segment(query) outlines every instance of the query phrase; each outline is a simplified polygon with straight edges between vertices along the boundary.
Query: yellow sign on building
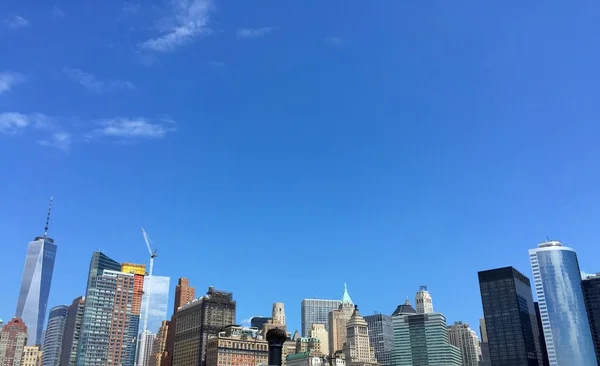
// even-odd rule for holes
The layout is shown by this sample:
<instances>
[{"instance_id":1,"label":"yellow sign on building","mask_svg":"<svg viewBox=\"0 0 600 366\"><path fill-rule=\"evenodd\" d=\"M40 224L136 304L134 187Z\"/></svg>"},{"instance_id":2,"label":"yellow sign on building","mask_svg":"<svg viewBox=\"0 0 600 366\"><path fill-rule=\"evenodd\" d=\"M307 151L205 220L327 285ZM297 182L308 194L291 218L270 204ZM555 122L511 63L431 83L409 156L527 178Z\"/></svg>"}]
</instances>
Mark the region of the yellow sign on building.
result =
<instances>
[{"instance_id":1,"label":"yellow sign on building","mask_svg":"<svg viewBox=\"0 0 600 366\"><path fill-rule=\"evenodd\" d=\"M130 273L138 275L146 275L146 266L143 264L126 263L122 263L121 270L122 272L126 273Z\"/></svg>"}]
</instances>

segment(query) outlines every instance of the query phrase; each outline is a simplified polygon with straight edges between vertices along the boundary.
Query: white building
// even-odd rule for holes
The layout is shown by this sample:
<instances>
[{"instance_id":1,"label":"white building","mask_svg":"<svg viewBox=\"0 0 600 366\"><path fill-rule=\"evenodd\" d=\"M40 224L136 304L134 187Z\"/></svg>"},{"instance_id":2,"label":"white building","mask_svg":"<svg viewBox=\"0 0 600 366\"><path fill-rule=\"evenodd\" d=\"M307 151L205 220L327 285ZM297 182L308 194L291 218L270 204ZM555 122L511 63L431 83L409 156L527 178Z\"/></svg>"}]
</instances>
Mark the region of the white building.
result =
<instances>
[{"instance_id":1,"label":"white building","mask_svg":"<svg viewBox=\"0 0 600 366\"><path fill-rule=\"evenodd\" d=\"M279 325L286 325L286 323L284 305L282 302L276 302L273 304L272 311L272 324Z\"/></svg>"},{"instance_id":2,"label":"white building","mask_svg":"<svg viewBox=\"0 0 600 366\"><path fill-rule=\"evenodd\" d=\"M329 352L329 338L328 333L323 324L313 324L311 330L311 332L310 337L319 339L321 347L322 352L326 354L330 353Z\"/></svg>"},{"instance_id":3,"label":"white building","mask_svg":"<svg viewBox=\"0 0 600 366\"><path fill-rule=\"evenodd\" d=\"M145 331L140 334L138 338L138 344L136 360L136 366L148 366L149 364L150 358L152 354L152 349L156 335L149 331Z\"/></svg>"},{"instance_id":4,"label":"white building","mask_svg":"<svg viewBox=\"0 0 600 366\"><path fill-rule=\"evenodd\" d=\"M462 366L479 366L481 359L481 352L479 340L476 334L476 332L471 329L468 324L458 321L448 327L449 343L461 350L462 358Z\"/></svg>"},{"instance_id":5,"label":"white building","mask_svg":"<svg viewBox=\"0 0 600 366\"><path fill-rule=\"evenodd\" d=\"M368 325L358 310L358 307L356 307L351 317L347 323L347 330L346 341L344 345L344 351L346 363L349 366L379 366L375 357L374 348L370 345Z\"/></svg>"},{"instance_id":6,"label":"white building","mask_svg":"<svg viewBox=\"0 0 600 366\"><path fill-rule=\"evenodd\" d=\"M416 295L416 310L418 314L426 314L431 313L435 310L433 310L432 298L430 294L427 289L427 286L420 286L420 288Z\"/></svg>"}]
</instances>

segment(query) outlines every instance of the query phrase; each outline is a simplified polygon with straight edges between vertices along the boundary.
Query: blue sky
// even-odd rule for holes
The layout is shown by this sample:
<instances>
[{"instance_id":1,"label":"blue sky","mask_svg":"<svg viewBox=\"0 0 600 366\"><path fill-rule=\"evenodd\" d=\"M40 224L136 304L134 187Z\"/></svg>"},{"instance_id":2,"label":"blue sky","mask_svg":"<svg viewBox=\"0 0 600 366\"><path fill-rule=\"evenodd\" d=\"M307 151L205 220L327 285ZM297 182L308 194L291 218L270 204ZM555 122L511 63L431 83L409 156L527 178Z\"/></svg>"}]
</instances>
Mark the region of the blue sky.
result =
<instances>
[{"instance_id":1,"label":"blue sky","mask_svg":"<svg viewBox=\"0 0 600 366\"><path fill-rule=\"evenodd\" d=\"M300 328L300 301L304 298L341 298L344 281L363 314L389 313L423 284L429 285L436 309L446 314L448 321L463 320L475 327L482 313L476 271L512 264L531 278L527 251L549 236L577 249L583 271L598 272L600 179L598 170L600 93L599 5L591 1L571 3L431 1L266 1L182 0L149 2L7 1L0 3L0 225L4 260L0 272L4 282L0 318L13 317L27 243L42 233L48 197L55 196L50 234L59 246L49 306L65 303L84 293L90 254L98 249L120 261L148 261L140 227L144 225L159 251L154 273L173 278L188 277L202 295L210 285L233 292L238 304L237 321L269 313L273 301L284 301L291 328Z\"/></svg>"}]
</instances>

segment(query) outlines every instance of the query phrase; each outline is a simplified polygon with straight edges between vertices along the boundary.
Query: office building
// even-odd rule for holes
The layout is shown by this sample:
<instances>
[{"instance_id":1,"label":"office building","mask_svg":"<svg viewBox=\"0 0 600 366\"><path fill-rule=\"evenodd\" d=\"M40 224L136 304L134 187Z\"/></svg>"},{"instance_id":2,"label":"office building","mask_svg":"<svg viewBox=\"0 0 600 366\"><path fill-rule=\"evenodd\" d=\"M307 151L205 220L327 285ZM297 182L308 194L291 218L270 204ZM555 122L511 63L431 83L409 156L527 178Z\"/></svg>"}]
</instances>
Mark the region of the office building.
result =
<instances>
[{"instance_id":1,"label":"office building","mask_svg":"<svg viewBox=\"0 0 600 366\"><path fill-rule=\"evenodd\" d=\"M319 338L305 337L299 337L296 341L296 348L295 352L300 353L310 351L315 355L327 355L328 350L323 351L322 345Z\"/></svg>"},{"instance_id":2,"label":"office building","mask_svg":"<svg viewBox=\"0 0 600 366\"><path fill-rule=\"evenodd\" d=\"M485 325L485 319L480 317L480 327L481 341L480 345L482 357L481 356L480 366L491 366L491 361L489 349L489 345L487 335L487 331ZM532 363L536 363L533 360Z\"/></svg>"},{"instance_id":3,"label":"office building","mask_svg":"<svg viewBox=\"0 0 600 366\"><path fill-rule=\"evenodd\" d=\"M534 278L546 346L550 365L561 365L596 366L597 362L582 290L580 269L576 253L573 249L564 246L558 241L549 241L539 244L538 248L529 250L530 260Z\"/></svg>"},{"instance_id":4,"label":"office building","mask_svg":"<svg viewBox=\"0 0 600 366\"><path fill-rule=\"evenodd\" d=\"M376 359L374 350L370 343L368 325L360 313L356 305L351 317L346 324L347 330L346 341L344 344L344 351L346 363L347 366L380 366Z\"/></svg>"},{"instance_id":5,"label":"office building","mask_svg":"<svg viewBox=\"0 0 600 366\"><path fill-rule=\"evenodd\" d=\"M286 361L287 366L329 366L330 364L327 358L322 356L315 355L308 351L304 352L293 354L287 356Z\"/></svg>"},{"instance_id":6,"label":"office building","mask_svg":"<svg viewBox=\"0 0 600 366\"><path fill-rule=\"evenodd\" d=\"M152 349L156 335L148 330L141 332L138 338L137 354L136 359L136 366L149 366L150 359L152 354Z\"/></svg>"},{"instance_id":7,"label":"office building","mask_svg":"<svg viewBox=\"0 0 600 366\"><path fill-rule=\"evenodd\" d=\"M448 327L449 343L459 349L462 355L462 366L480 366L481 357L480 342L476 334L476 332L471 329L468 324L458 321Z\"/></svg>"},{"instance_id":8,"label":"office building","mask_svg":"<svg viewBox=\"0 0 600 366\"><path fill-rule=\"evenodd\" d=\"M174 366L204 366L206 354L207 344L209 337L217 335L224 327L235 324L235 315L236 303L233 299L233 295L229 292L217 291L211 286L205 296L194 300L180 307L177 311L175 337L172 364Z\"/></svg>"},{"instance_id":9,"label":"office building","mask_svg":"<svg viewBox=\"0 0 600 366\"><path fill-rule=\"evenodd\" d=\"M323 324L328 332L330 332L329 319L329 313L334 310L338 310L341 304L341 300L328 300L318 299L304 299L301 303L301 336L309 336L313 324Z\"/></svg>"},{"instance_id":10,"label":"office building","mask_svg":"<svg viewBox=\"0 0 600 366\"><path fill-rule=\"evenodd\" d=\"M392 360L391 360L394 342L393 324L391 316L382 314L376 314L372 315L364 316L365 321L367 322L369 334L370 343L374 349L375 353L375 357L378 363L384 366L392 366Z\"/></svg>"},{"instance_id":11,"label":"office building","mask_svg":"<svg viewBox=\"0 0 600 366\"><path fill-rule=\"evenodd\" d=\"M60 359L60 366L75 366L76 364L77 349L79 342L81 331L85 301L85 298L82 296L75 299L74 300L67 310L61 348Z\"/></svg>"},{"instance_id":12,"label":"office building","mask_svg":"<svg viewBox=\"0 0 600 366\"><path fill-rule=\"evenodd\" d=\"M329 338L328 333L323 324L313 324L311 330L310 337L318 339L320 344L320 352L322 352L323 356L327 356L329 353Z\"/></svg>"},{"instance_id":13,"label":"office building","mask_svg":"<svg viewBox=\"0 0 600 366\"><path fill-rule=\"evenodd\" d=\"M403 305L399 305L392 315L392 319L394 331L394 349L392 353L392 365L397 366L462 366L462 359L460 350L449 343L446 319L443 314L434 312L432 313L418 314L407 299Z\"/></svg>"},{"instance_id":14,"label":"office building","mask_svg":"<svg viewBox=\"0 0 600 366\"><path fill-rule=\"evenodd\" d=\"M174 307L173 312L168 330L166 353L162 359L161 366L172 366L175 337L177 314L179 308L195 299L195 288L189 285L189 280L186 278L179 278L175 291Z\"/></svg>"},{"instance_id":15,"label":"office building","mask_svg":"<svg viewBox=\"0 0 600 366\"><path fill-rule=\"evenodd\" d=\"M228 326L213 337L208 339L206 353L206 366L237 366L258 365L262 364L267 365L268 361L268 343L256 329L239 327L240 326Z\"/></svg>"},{"instance_id":16,"label":"office building","mask_svg":"<svg viewBox=\"0 0 600 366\"><path fill-rule=\"evenodd\" d=\"M343 351L346 340L346 334L347 330L346 328L347 322L351 317L354 311L354 304L349 296L346 284L344 284L344 293L340 304L337 310L334 310L329 313L329 339L330 355L334 355L336 351Z\"/></svg>"},{"instance_id":17,"label":"office building","mask_svg":"<svg viewBox=\"0 0 600 366\"><path fill-rule=\"evenodd\" d=\"M146 271L146 267L144 264L126 263L122 263L121 268L121 272L133 275L133 287L131 303L131 307L127 309L127 332L124 337L123 340L133 339L133 342L126 344L124 356L124 363L127 365L135 364L137 358L136 349L136 343L139 343L140 339L139 331L140 331L141 314L142 304L144 296L144 290Z\"/></svg>"},{"instance_id":18,"label":"office building","mask_svg":"<svg viewBox=\"0 0 600 366\"><path fill-rule=\"evenodd\" d=\"M274 328L281 329L287 332L287 328L285 322L285 315L284 304L280 302L275 302L272 307L272 315L271 320L263 325L262 330L262 335L266 340L266 334L269 330Z\"/></svg>"},{"instance_id":19,"label":"office building","mask_svg":"<svg viewBox=\"0 0 600 366\"><path fill-rule=\"evenodd\" d=\"M600 274L590 275L583 279L582 286L585 304L592 337L597 359L600 360Z\"/></svg>"},{"instance_id":20,"label":"office building","mask_svg":"<svg viewBox=\"0 0 600 366\"><path fill-rule=\"evenodd\" d=\"M25 346L23 352L22 360L21 362L21 366L42 366L42 352L39 346Z\"/></svg>"},{"instance_id":21,"label":"office building","mask_svg":"<svg viewBox=\"0 0 600 366\"><path fill-rule=\"evenodd\" d=\"M541 353L542 353L543 363L539 366L549 366L549 362L547 353L547 349L545 344L545 340L543 332L543 325L541 321L541 316L539 308L539 304L538 302L534 302L534 306L536 314L536 318L538 326L539 338Z\"/></svg>"},{"instance_id":22,"label":"office building","mask_svg":"<svg viewBox=\"0 0 600 366\"><path fill-rule=\"evenodd\" d=\"M160 327L163 320L167 318L169 303L170 277L152 275L152 277L146 276L144 280L144 288L143 290L145 294L150 294L150 296L143 296L141 308L141 319L145 318L146 302L149 301L147 326L147 330L156 333Z\"/></svg>"},{"instance_id":23,"label":"office building","mask_svg":"<svg viewBox=\"0 0 600 366\"><path fill-rule=\"evenodd\" d=\"M61 355L61 347L63 343L63 337L68 309L67 305L61 305L54 307L50 310L48 322L45 333L44 342L42 350L43 355L42 360L44 366L59 366Z\"/></svg>"},{"instance_id":24,"label":"office building","mask_svg":"<svg viewBox=\"0 0 600 366\"><path fill-rule=\"evenodd\" d=\"M432 297L428 291L427 286L420 286L419 290L416 295L415 299L416 305L416 310L418 314L423 314L432 313L433 311Z\"/></svg>"},{"instance_id":25,"label":"office building","mask_svg":"<svg viewBox=\"0 0 600 366\"><path fill-rule=\"evenodd\" d=\"M134 364L135 358L136 335L138 331L140 299L143 285L143 277L134 272L141 273L143 265L128 267L122 267L130 272L121 272L122 265L100 252L95 252L92 257L88 279L82 325L78 348L76 366L104 366L109 365L130 366ZM133 321L132 311L138 309L138 321Z\"/></svg>"},{"instance_id":26,"label":"office building","mask_svg":"<svg viewBox=\"0 0 600 366\"><path fill-rule=\"evenodd\" d=\"M252 317L250 321L250 326L254 328L257 328L259 331L263 329L264 325L270 322L272 318L255 316L256 317Z\"/></svg>"},{"instance_id":27,"label":"office building","mask_svg":"<svg viewBox=\"0 0 600 366\"><path fill-rule=\"evenodd\" d=\"M167 343L168 329L170 325L170 321L163 321L155 338L152 349L152 354L149 362L149 366L161 366L162 360L167 356L166 349Z\"/></svg>"},{"instance_id":28,"label":"office building","mask_svg":"<svg viewBox=\"0 0 600 366\"><path fill-rule=\"evenodd\" d=\"M19 294L16 313L16 318L20 318L27 325L28 333L28 346L39 345L42 343L42 333L47 309L47 305L52 279L56 253L57 249L53 239L47 236L50 213L52 202L52 198L51 200L43 236L37 237L28 244L27 254Z\"/></svg>"},{"instance_id":29,"label":"office building","mask_svg":"<svg viewBox=\"0 0 600 366\"><path fill-rule=\"evenodd\" d=\"M538 329L530 282L528 278L512 267L501 268L478 272L481 295L491 363L493 365L529 366L536 363L541 364L542 360Z\"/></svg>"},{"instance_id":30,"label":"office building","mask_svg":"<svg viewBox=\"0 0 600 366\"><path fill-rule=\"evenodd\" d=\"M14 318L5 325L4 325L0 334L0 366L21 366L22 362L23 352L27 342L28 333L26 324L19 318Z\"/></svg>"}]
</instances>

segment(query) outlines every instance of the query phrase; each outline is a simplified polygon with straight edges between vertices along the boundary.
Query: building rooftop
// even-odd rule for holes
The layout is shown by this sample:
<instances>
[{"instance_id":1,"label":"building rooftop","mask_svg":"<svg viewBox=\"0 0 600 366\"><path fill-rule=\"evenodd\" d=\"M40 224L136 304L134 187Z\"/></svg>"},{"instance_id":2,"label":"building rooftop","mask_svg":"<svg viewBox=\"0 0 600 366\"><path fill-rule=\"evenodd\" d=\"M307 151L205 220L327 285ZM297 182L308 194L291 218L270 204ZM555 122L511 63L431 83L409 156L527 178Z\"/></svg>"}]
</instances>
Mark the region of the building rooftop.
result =
<instances>
[{"instance_id":1,"label":"building rooftop","mask_svg":"<svg viewBox=\"0 0 600 366\"><path fill-rule=\"evenodd\" d=\"M348 293L347 286L345 282L344 285L344 293L342 297L342 304L353 304L353 303Z\"/></svg>"},{"instance_id":2,"label":"building rooftop","mask_svg":"<svg viewBox=\"0 0 600 366\"><path fill-rule=\"evenodd\" d=\"M553 240L549 241L543 242L538 245L539 248L551 247L558 246L563 246L561 242L556 240Z\"/></svg>"},{"instance_id":3,"label":"building rooftop","mask_svg":"<svg viewBox=\"0 0 600 366\"><path fill-rule=\"evenodd\" d=\"M399 305L396 309L392 314L392 316L402 315L409 314L416 314L416 310L412 307L408 298L407 298L404 304Z\"/></svg>"},{"instance_id":4,"label":"building rooftop","mask_svg":"<svg viewBox=\"0 0 600 366\"><path fill-rule=\"evenodd\" d=\"M291 354L286 357L287 360L295 360L299 359L308 358L310 357L310 349L309 351L297 353L295 354Z\"/></svg>"}]
</instances>

